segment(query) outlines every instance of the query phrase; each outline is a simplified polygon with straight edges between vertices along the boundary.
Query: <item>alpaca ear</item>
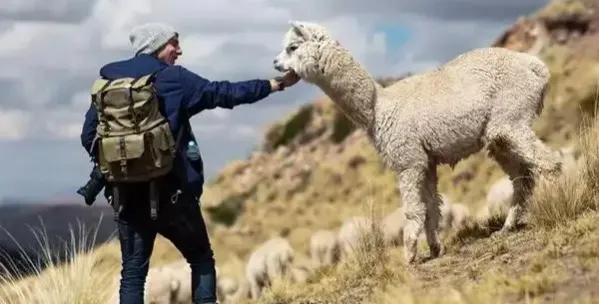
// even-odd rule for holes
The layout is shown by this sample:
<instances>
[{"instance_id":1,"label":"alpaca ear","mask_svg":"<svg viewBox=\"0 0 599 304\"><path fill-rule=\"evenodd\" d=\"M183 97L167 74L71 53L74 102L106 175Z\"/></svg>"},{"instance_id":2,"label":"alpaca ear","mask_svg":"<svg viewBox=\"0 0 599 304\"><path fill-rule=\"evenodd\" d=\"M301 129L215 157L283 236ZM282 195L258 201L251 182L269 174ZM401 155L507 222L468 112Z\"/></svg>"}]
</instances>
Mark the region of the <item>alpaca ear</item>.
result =
<instances>
[{"instance_id":1,"label":"alpaca ear","mask_svg":"<svg viewBox=\"0 0 599 304\"><path fill-rule=\"evenodd\" d=\"M301 22L297 21L289 21L290 24L294 30L299 36L304 38L304 39L308 40L311 36L308 30L307 29Z\"/></svg>"}]
</instances>

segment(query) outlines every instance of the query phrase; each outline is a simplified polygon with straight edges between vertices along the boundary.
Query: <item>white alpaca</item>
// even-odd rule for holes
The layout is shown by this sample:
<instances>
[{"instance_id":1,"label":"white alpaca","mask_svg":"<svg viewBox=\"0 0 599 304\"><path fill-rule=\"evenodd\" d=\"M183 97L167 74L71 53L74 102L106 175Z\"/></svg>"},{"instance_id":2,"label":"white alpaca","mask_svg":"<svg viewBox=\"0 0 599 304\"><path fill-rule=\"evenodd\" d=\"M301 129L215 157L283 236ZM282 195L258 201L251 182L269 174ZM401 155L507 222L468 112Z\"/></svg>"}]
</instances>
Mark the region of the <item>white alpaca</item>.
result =
<instances>
[{"instance_id":1,"label":"white alpaca","mask_svg":"<svg viewBox=\"0 0 599 304\"><path fill-rule=\"evenodd\" d=\"M224 282L225 285L220 287L221 289L219 296L219 303L228 304L236 304L246 299L249 299L251 297L249 283L244 279L240 279L236 286L231 285L234 281Z\"/></svg>"},{"instance_id":2,"label":"white alpaca","mask_svg":"<svg viewBox=\"0 0 599 304\"><path fill-rule=\"evenodd\" d=\"M442 219L440 225L440 229L446 232L452 229L457 229L465 225L466 221L470 215L469 209L462 204L453 203L448 200L443 200L443 203L441 207L441 213Z\"/></svg>"},{"instance_id":3,"label":"white alpaca","mask_svg":"<svg viewBox=\"0 0 599 304\"><path fill-rule=\"evenodd\" d=\"M543 96L550 75L546 65L534 56L499 48L478 49L462 55L436 70L406 78L384 90L339 43L332 39L323 27L315 24L294 22L284 38L284 49L273 62L278 71L294 71L303 79L320 87L356 125L366 130L386 164L397 173L402 200L406 208L406 225L404 229L405 254L409 262L415 262L418 235L424 228L432 257L442 254L438 233L441 202L437 193L437 180L436 167L440 164L453 164L485 147L508 175L514 180L515 196L503 229L507 231L513 228L521 216L525 201L538 173L559 171L559 162L553 152L540 141L531 128L532 120L541 112Z\"/></svg>"},{"instance_id":4,"label":"white alpaca","mask_svg":"<svg viewBox=\"0 0 599 304\"><path fill-rule=\"evenodd\" d=\"M217 296L220 302L226 302L232 298L238 290L239 286L238 282L234 279L230 277L222 276L217 276Z\"/></svg>"},{"instance_id":5,"label":"white alpaca","mask_svg":"<svg viewBox=\"0 0 599 304\"><path fill-rule=\"evenodd\" d=\"M383 234L384 239L386 244L390 246L399 246L403 244L403 230L406 222L404 208L397 208L397 209L383 218L382 226Z\"/></svg>"},{"instance_id":6,"label":"white alpaca","mask_svg":"<svg viewBox=\"0 0 599 304\"><path fill-rule=\"evenodd\" d=\"M352 254L358 247L361 240L372 228L372 221L365 217L360 217L356 216L346 220L341 227L338 233L338 238L341 249L342 255L346 257Z\"/></svg>"},{"instance_id":7,"label":"white alpaca","mask_svg":"<svg viewBox=\"0 0 599 304\"><path fill-rule=\"evenodd\" d=\"M493 214L498 214L502 213L505 214L509 209L511 202L513 199L514 188L513 187L512 182L509 177L505 176L492 184L487 193L486 198L486 204L487 208L484 214L487 217Z\"/></svg>"},{"instance_id":8,"label":"white alpaca","mask_svg":"<svg viewBox=\"0 0 599 304\"><path fill-rule=\"evenodd\" d=\"M340 251L339 243L337 239L337 235L333 231L327 230L319 230L312 235L310 241L310 255L313 263L316 268L320 267L329 266L333 265L337 263L339 259Z\"/></svg>"},{"instance_id":9,"label":"white alpaca","mask_svg":"<svg viewBox=\"0 0 599 304\"><path fill-rule=\"evenodd\" d=\"M263 244L251 254L246 267L246 277L250 286L251 295L252 299L256 299L260 297L263 288L270 286L275 279L281 278L288 273L294 258L294 252L291 246L287 240L282 238L273 238Z\"/></svg>"}]
</instances>

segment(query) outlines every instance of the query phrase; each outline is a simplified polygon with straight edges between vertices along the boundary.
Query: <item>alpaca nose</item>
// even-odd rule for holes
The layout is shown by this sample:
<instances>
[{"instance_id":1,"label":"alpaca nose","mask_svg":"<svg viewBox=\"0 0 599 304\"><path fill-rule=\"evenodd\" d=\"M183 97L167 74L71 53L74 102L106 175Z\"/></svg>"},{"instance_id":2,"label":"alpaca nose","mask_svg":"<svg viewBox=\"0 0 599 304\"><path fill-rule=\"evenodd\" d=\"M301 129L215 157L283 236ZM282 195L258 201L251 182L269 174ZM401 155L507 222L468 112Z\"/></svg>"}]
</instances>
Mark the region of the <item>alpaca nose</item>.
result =
<instances>
[{"instance_id":1,"label":"alpaca nose","mask_svg":"<svg viewBox=\"0 0 599 304\"><path fill-rule=\"evenodd\" d=\"M278 64L278 59L275 58L273 61L273 64L276 65Z\"/></svg>"}]
</instances>

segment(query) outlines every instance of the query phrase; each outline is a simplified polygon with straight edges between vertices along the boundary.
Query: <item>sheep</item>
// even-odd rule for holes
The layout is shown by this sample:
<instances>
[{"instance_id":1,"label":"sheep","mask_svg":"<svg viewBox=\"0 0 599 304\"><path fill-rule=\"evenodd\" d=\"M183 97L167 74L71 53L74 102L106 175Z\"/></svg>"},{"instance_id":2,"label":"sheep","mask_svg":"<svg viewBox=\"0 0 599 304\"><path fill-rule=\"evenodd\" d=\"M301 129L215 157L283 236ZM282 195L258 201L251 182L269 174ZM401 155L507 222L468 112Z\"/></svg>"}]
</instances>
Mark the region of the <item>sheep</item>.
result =
<instances>
[{"instance_id":1,"label":"sheep","mask_svg":"<svg viewBox=\"0 0 599 304\"><path fill-rule=\"evenodd\" d=\"M308 265L300 266L295 265L290 268L290 278L291 282L296 283L307 283L312 273L313 268L306 266Z\"/></svg>"},{"instance_id":2,"label":"sheep","mask_svg":"<svg viewBox=\"0 0 599 304\"><path fill-rule=\"evenodd\" d=\"M509 177L505 176L492 184L487 193L485 201L486 201L486 209L483 214L484 217L487 217L493 214L505 214L509 209L509 207L513 198L514 190L512 182Z\"/></svg>"},{"instance_id":3,"label":"sheep","mask_svg":"<svg viewBox=\"0 0 599 304\"><path fill-rule=\"evenodd\" d=\"M512 182L508 176L505 176L498 180L491 185L485 199L486 205L478 215L479 219L485 219L494 214L507 214L513 199L514 190ZM559 150L561 161L563 171L573 173L577 168L578 160L574 146L569 146Z\"/></svg>"},{"instance_id":4,"label":"sheep","mask_svg":"<svg viewBox=\"0 0 599 304\"><path fill-rule=\"evenodd\" d=\"M312 235L310 241L310 255L314 266L317 267L331 266L337 263L340 257L340 252L339 243L337 239L337 235L333 231L327 230L319 230Z\"/></svg>"},{"instance_id":5,"label":"sheep","mask_svg":"<svg viewBox=\"0 0 599 304\"><path fill-rule=\"evenodd\" d=\"M399 246L403 245L403 230L405 223L405 214L403 208L397 208L397 209L383 218L382 225L383 234L384 240L386 245L391 246Z\"/></svg>"},{"instance_id":6,"label":"sheep","mask_svg":"<svg viewBox=\"0 0 599 304\"><path fill-rule=\"evenodd\" d=\"M451 229L458 229L465 225L466 221L470 216L470 212L468 208L462 204L454 203L447 201L443 201L443 203L441 206L441 218L440 229L447 232Z\"/></svg>"},{"instance_id":7,"label":"sheep","mask_svg":"<svg viewBox=\"0 0 599 304\"><path fill-rule=\"evenodd\" d=\"M149 269L146 279L144 291L144 302L156 304L172 304L189 303L191 300L191 271L189 265L184 261L179 261L157 267L153 267ZM111 298L110 303L119 303L119 293L117 288Z\"/></svg>"},{"instance_id":8,"label":"sheep","mask_svg":"<svg viewBox=\"0 0 599 304\"><path fill-rule=\"evenodd\" d=\"M241 302L242 300L250 298L251 294L250 293L249 283L245 279L241 279L237 282L232 279L228 279L222 284L226 284L220 287L220 291L218 298L219 298L219 302L224 304L228 303L235 304ZM231 286L234 282L236 283Z\"/></svg>"},{"instance_id":9,"label":"sheep","mask_svg":"<svg viewBox=\"0 0 599 304\"><path fill-rule=\"evenodd\" d=\"M263 288L270 286L275 279L281 278L288 273L294 258L294 252L290 244L286 239L277 237L269 240L256 249L251 255L246 266L246 277L250 286L251 295L252 299L256 299L260 297Z\"/></svg>"},{"instance_id":10,"label":"sheep","mask_svg":"<svg viewBox=\"0 0 599 304\"><path fill-rule=\"evenodd\" d=\"M351 255L358 247L361 240L372 228L372 221L365 217L356 216L348 219L344 222L340 229L338 233L338 239L340 246L342 255L345 257Z\"/></svg>"},{"instance_id":11,"label":"sheep","mask_svg":"<svg viewBox=\"0 0 599 304\"><path fill-rule=\"evenodd\" d=\"M165 304L172 304L189 303L191 300L191 270L188 263L184 261L178 261L169 264L154 268L149 270L146 285L146 303Z\"/></svg>"},{"instance_id":12,"label":"sheep","mask_svg":"<svg viewBox=\"0 0 599 304\"><path fill-rule=\"evenodd\" d=\"M234 279L229 277L223 276L217 276L217 298L222 302L227 301L233 297L239 288L238 282Z\"/></svg>"},{"instance_id":13,"label":"sheep","mask_svg":"<svg viewBox=\"0 0 599 304\"><path fill-rule=\"evenodd\" d=\"M547 66L539 59L531 55L500 48L477 49L461 55L433 71L407 77L384 90L340 43L332 39L325 28L317 24L293 21L284 38L283 49L273 62L275 69L284 72L294 72L304 80L321 88L355 124L366 131L385 164L396 172L402 201L406 207L406 224L404 228L404 254L409 263L416 262L418 234L424 229L432 258L439 257L444 251L438 235L441 201L437 193L438 179L436 169L439 164L452 165L485 147L514 183L515 196L501 232L512 231L521 218L529 194L539 175L556 176L560 171L559 156L536 136L531 125L542 109L544 95L550 75Z\"/></svg>"}]
</instances>

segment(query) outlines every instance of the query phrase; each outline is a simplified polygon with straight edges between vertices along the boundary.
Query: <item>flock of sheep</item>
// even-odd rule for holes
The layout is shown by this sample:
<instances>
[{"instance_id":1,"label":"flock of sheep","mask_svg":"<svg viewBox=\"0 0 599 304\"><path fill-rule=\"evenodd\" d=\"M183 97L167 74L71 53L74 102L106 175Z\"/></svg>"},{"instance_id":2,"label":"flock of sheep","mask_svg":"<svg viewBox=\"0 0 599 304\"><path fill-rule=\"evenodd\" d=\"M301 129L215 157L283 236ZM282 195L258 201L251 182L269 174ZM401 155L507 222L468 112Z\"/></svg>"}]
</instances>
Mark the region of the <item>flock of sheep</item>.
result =
<instances>
[{"instance_id":1,"label":"flock of sheep","mask_svg":"<svg viewBox=\"0 0 599 304\"><path fill-rule=\"evenodd\" d=\"M217 290L220 303L236 303L245 298L257 299L273 282L284 278L291 282L300 283L306 282L311 274L323 267L332 267L352 254L357 247L361 237L374 227L371 219L363 216L357 216L346 219L338 230L317 230L310 238L309 245L310 265L298 265L294 260L296 253L287 239L279 237L268 240L255 249L248 259L245 269L245 278L237 279L220 274L217 268ZM188 303L191 296L190 270L187 263L182 260L164 266L154 267L149 270L146 286L146 302L157 304L173 304ZM380 224L386 246L394 247L403 246L403 231L406 220L403 208L400 207L383 217ZM442 219L440 227L442 232L458 229L472 216L466 205L452 202L443 195L443 203L441 207ZM513 190L507 177L496 182L490 189L487 196L487 204L480 216L508 208Z\"/></svg>"}]
</instances>

